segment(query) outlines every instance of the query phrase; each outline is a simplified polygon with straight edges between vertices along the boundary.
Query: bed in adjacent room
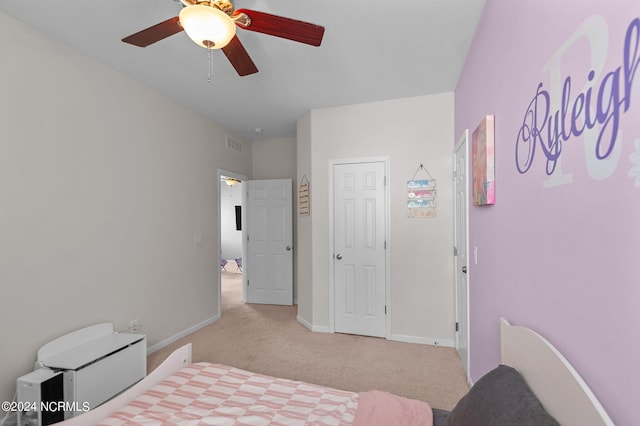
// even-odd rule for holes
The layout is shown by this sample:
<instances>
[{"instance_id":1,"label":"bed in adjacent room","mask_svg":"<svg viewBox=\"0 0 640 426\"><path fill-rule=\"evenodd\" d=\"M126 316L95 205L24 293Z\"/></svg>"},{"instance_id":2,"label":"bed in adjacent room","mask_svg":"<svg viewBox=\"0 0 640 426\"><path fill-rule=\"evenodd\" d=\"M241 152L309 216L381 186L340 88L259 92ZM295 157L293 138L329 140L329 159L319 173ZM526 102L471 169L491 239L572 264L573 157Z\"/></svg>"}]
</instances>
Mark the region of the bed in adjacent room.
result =
<instances>
[{"instance_id":1,"label":"bed in adjacent room","mask_svg":"<svg viewBox=\"0 0 640 426\"><path fill-rule=\"evenodd\" d=\"M451 411L434 410L425 402L412 400L380 391L354 393L297 381L261 375L219 364L191 363L191 345L186 345L176 351L146 378L122 394L95 409L61 423L66 426L93 424L108 425L214 425L231 424L254 425L390 425L536 425L614 425L593 393L565 358L545 339L530 329L510 325L503 319L501 325L501 364L479 380Z\"/></svg>"}]
</instances>

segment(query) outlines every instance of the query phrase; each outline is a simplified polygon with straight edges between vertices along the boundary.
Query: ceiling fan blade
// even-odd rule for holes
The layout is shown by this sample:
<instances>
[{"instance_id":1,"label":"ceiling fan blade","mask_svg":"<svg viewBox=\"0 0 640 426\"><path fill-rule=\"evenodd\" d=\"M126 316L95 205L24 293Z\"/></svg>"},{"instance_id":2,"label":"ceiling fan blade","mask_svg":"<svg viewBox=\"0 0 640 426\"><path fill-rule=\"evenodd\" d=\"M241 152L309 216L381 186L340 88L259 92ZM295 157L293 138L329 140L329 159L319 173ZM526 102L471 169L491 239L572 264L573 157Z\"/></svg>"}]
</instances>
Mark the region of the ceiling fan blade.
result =
<instances>
[{"instance_id":1,"label":"ceiling fan blade","mask_svg":"<svg viewBox=\"0 0 640 426\"><path fill-rule=\"evenodd\" d=\"M310 23L247 9L237 9L233 15L235 17L244 14L251 20L247 26L242 19L236 20L237 25L246 30L258 32L307 44L314 46L320 46L324 32L324 27Z\"/></svg>"},{"instance_id":2,"label":"ceiling fan blade","mask_svg":"<svg viewBox=\"0 0 640 426\"><path fill-rule=\"evenodd\" d=\"M234 36L230 42L226 46L221 49L240 76L244 76L259 72L257 68L237 36Z\"/></svg>"},{"instance_id":3,"label":"ceiling fan blade","mask_svg":"<svg viewBox=\"0 0 640 426\"><path fill-rule=\"evenodd\" d=\"M141 47L146 47L152 44L184 30L183 29L179 22L179 17L175 17L167 20L131 35L122 39L123 42Z\"/></svg>"}]
</instances>

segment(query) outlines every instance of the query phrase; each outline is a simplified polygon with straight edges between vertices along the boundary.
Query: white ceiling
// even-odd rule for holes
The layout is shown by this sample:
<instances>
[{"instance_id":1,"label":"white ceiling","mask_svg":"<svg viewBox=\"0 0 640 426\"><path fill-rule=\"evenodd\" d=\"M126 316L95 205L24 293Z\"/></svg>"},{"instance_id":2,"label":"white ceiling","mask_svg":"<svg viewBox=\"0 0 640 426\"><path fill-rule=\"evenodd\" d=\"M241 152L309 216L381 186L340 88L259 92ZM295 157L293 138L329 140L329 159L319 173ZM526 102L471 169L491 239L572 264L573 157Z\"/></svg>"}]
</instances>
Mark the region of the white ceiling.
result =
<instances>
[{"instance_id":1,"label":"white ceiling","mask_svg":"<svg viewBox=\"0 0 640 426\"><path fill-rule=\"evenodd\" d=\"M234 135L249 140L295 137L297 118L310 109L347 105L454 91L485 0L331 0L235 0L235 7L256 10L325 26L325 34L321 47L315 47L245 30L238 29L238 36L259 70L257 74L239 77L221 51L213 51L213 82L208 84L208 58L206 50L196 45L182 32L145 48L136 47L120 42L124 37L177 15L182 5L174 0L81 0L47 1L1 0L0 10L51 37L159 91L221 124ZM264 129L261 135L254 133L255 127Z\"/></svg>"}]
</instances>

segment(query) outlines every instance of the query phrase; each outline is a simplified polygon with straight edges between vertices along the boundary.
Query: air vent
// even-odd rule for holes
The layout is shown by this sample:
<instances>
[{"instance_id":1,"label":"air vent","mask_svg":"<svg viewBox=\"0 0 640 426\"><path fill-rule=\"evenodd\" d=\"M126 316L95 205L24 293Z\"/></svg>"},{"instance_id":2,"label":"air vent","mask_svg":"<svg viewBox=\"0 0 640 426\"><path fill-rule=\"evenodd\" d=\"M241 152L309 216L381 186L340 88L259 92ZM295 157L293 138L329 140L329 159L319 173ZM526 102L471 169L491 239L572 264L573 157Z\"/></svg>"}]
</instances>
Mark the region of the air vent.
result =
<instances>
[{"instance_id":1,"label":"air vent","mask_svg":"<svg viewBox=\"0 0 640 426\"><path fill-rule=\"evenodd\" d=\"M226 141L225 139L226 148L236 152L241 153L243 152L243 142L228 135L226 135Z\"/></svg>"}]
</instances>

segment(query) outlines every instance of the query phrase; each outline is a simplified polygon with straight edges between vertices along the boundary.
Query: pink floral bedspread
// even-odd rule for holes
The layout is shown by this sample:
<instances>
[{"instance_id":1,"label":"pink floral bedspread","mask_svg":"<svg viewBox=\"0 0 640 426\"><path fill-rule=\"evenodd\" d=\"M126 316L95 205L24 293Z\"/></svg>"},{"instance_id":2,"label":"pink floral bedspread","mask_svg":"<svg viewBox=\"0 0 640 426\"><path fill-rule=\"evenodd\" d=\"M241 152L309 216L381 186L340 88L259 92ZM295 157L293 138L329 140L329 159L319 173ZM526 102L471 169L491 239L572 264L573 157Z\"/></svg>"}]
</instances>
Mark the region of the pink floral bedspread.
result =
<instances>
[{"instance_id":1,"label":"pink floral bedspread","mask_svg":"<svg viewBox=\"0 0 640 426\"><path fill-rule=\"evenodd\" d=\"M253 426L264 425L373 425L378 424L431 425L431 410L427 404L398 397L382 392L364 393L360 407L361 394L333 389L311 384L253 373L223 365L206 363L196 363L186 367L158 384L99 424L104 426L127 425L249 425ZM388 423L389 416L380 408L387 406L404 416L414 412L402 404L408 401L410 406L415 402L428 409L428 423L418 422L413 418L408 422L400 423L396 422ZM381 424L375 420L385 420Z\"/></svg>"}]
</instances>

